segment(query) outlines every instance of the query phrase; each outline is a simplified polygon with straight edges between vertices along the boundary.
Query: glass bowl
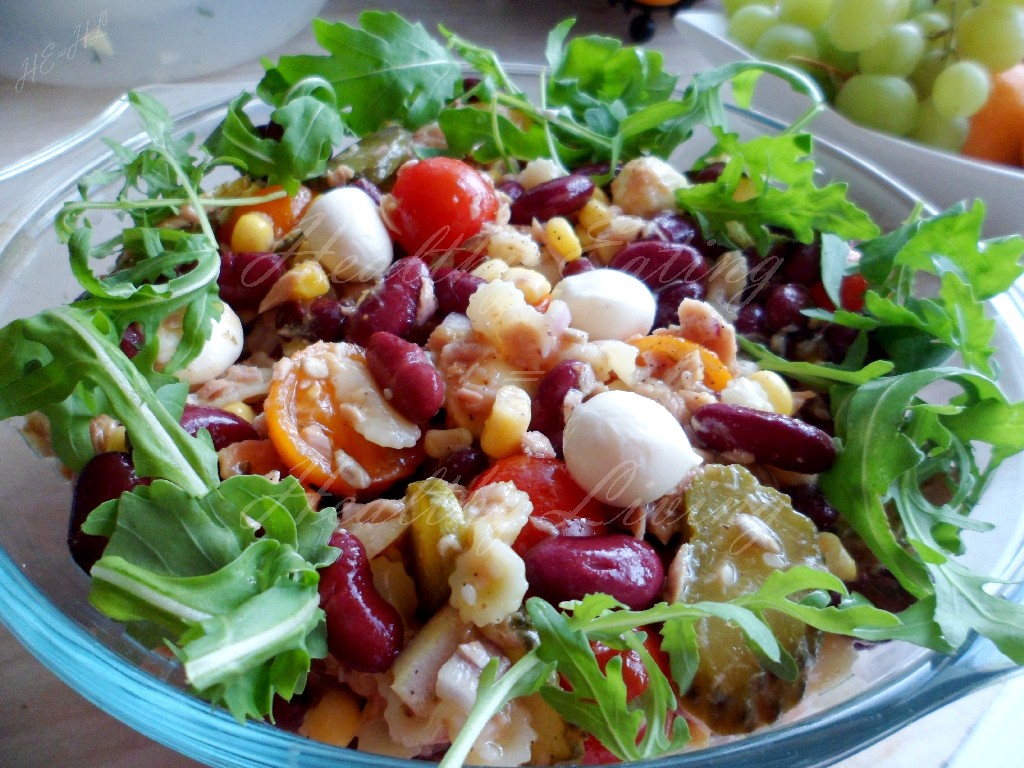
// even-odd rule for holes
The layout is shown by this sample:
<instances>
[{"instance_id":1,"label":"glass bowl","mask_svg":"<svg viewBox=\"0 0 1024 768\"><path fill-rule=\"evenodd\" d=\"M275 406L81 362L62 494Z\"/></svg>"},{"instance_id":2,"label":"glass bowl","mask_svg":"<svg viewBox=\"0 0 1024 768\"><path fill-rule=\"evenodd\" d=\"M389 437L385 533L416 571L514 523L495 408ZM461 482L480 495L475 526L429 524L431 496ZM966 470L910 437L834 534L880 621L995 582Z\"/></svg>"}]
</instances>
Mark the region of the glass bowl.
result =
<instances>
[{"instance_id":1,"label":"glass bowl","mask_svg":"<svg viewBox=\"0 0 1024 768\"><path fill-rule=\"evenodd\" d=\"M88 577L72 562L65 544L71 485L54 461L39 459L11 421L0 426L0 620L51 671L94 704L154 740L210 766L291 766L295 768L373 766L408 768L416 763L347 750L308 740L260 722L238 723L233 717L186 692L175 664L129 639L118 625L97 613L87 601ZM987 641L976 639L954 656L942 656L895 642L860 651L848 672L822 684L778 724L749 736L644 764L651 768L694 766L825 766L856 752L919 717L1007 673L1013 668ZM78 292L51 226L62 202L74 197L76 180L84 173L103 166L111 156L100 135L134 145L144 139L125 100L120 100L80 132L36 158L0 173L0 204L15 212L0 229L0 322L5 323L72 299ZM1024 579L1024 521L1017 479L1024 468L1024 456L1005 462L975 514L995 524L998 530L972 541L968 561L981 570L1012 582ZM819 142L816 156L823 176L848 180L853 197L887 228L898 225L920 198L838 148ZM147 90L170 108L180 132L206 137L241 86L220 84L200 86L157 86ZM1017 287L991 304L998 327L997 346L1003 386L1011 399L1024 399L1024 295ZM733 111L733 129L752 134L778 130L778 124L757 114Z\"/></svg>"}]
</instances>

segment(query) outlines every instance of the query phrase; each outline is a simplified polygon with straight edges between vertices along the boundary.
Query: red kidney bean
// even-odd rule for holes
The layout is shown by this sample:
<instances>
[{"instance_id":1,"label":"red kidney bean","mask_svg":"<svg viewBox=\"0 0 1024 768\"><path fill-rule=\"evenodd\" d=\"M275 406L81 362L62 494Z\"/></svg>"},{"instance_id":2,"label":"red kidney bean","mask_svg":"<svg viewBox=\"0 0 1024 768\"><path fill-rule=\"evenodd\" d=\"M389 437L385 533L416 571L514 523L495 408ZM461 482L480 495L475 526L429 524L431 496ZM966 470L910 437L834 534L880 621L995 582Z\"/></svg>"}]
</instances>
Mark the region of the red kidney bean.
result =
<instances>
[{"instance_id":1,"label":"red kidney bean","mask_svg":"<svg viewBox=\"0 0 1024 768\"><path fill-rule=\"evenodd\" d=\"M835 460L836 452L831 438L826 432L796 418L743 406L721 403L714 403L699 408L694 412L691 424L696 435L705 446L717 451L739 450L752 454L756 461L783 469L811 474L826 471Z\"/></svg>"},{"instance_id":2,"label":"red kidney bean","mask_svg":"<svg viewBox=\"0 0 1024 768\"><path fill-rule=\"evenodd\" d=\"M857 329L839 325L830 322L824 327L823 336L827 351L826 356L830 362L841 363L857 339L860 333Z\"/></svg>"},{"instance_id":3,"label":"red kidney bean","mask_svg":"<svg viewBox=\"0 0 1024 768\"><path fill-rule=\"evenodd\" d=\"M445 317L453 312L465 314L468 308L469 300L475 291L486 281L465 270L448 267L441 267L434 270L434 282L435 296L438 306L438 312L441 318Z\"/></svg>"},{"instance_id":4,"label":"red kidney bean","mask_svg":"<svg viewBox=\"0 0 1024 768\"><path fill-rule=\"evenodd\" d=\"M690 217L674 212L662 212L655 215L646 225L644 240L655 240L694 245L701 241L700 228L696 221Z\"/></svg>"},{"instance_id":5,"label":"red kidney bean","mask_svg":"<svg viewBox=\"0 0 1024 768\"><path fill-rule=\"evenodd\" d=\"M688 174L689 178L695 183L712 183L717 181L726 167L726 162L713 162L698 170L692 171Z\"/></svg>"},{"instance_id":6,"label":"red kidney bean","mask_svg":"<svg viewBox=\"0 0 1024 768\"><path fill-rule=\"evenodd\" d=\"M310 341L322 340L331 342L341 340L344 336L347 317L340 301L323 295L310 300L298 301L287 301L278 306L275 313L275 326L279 335L285 339L302 339Z\"/></svg>"},{"instance_id":7,"label":"red kidney bean","mask_svg":"<svg viewBox=\"0 0 1024 768\"><path fill-rule=\"evenodd\" d=\"M415 423L424 423L437 414L444 403L444 385L440 373L431 362L422 348L389 332L375 332L369 339L366 350L366 358L370 373L393 407L401 414Z\"/></svg>"},{"instance_id":8,"label":"red kidney bean","mask_svg":"<svg viewBox=\"0 0 1024 768\"><path fill-rule=\"evenodd\" d=\"M479 475L489 468L489 459L482 451L473 447L453 452L443 459L437 466L431 474L452 483L456 483L467 486Z\"/></svg>"},{"instance_id":9,"label":"red kidney bean","mask_svg":"<svg viewBox=\"0 0 1024 768\"><path fill-rule=\"evenodd\" d=\"M130 455L123 452L105 452L96 455L86 463L76 480L73 496L67 541L71 555L77 564L87 573L101 556L108 541L106 537L86 533L82 531L82 526L89 514L103 503L117 498L123 493L139 485L149 484L150 478L139 478L136 474Z\"/></svg>"},{"instance_id":10,"label":"red kidney bean","mask_svg":"<svg viewBox=\"0 0 1024 768\"><path fill-rule=\"evenodd\" d=\"M581 175L568 175L544 182L526 191L511 203L510 210L510 220L512 224L529 225L534 219L545 221L557 216L571 216L580 210L592 196L595 186L589 177Z\"/></svg>"},{"instance_id":11,"label":"red kidney bean","mask_svg":"<svg viewBox=\"0 0 1024 768\"><path fill-rule=\"evenodd\" d=\"M739 308L734 325L737 332L744 336L757 339L766 337L768 333L764 318L764 308L761 304L746 303Z\"/></svg>"},{"instance_id":12,"label":"red kidney bean","mask_svg":"<svg viewBox=\"0 0 1024 768\"><path fill-rule=\"evenodd\" d=\"M272 286L285 272L287 268L284 255L276 253L248 252L237 253L229 250L221 250L221 268L218 278L221 298L235 309L257 308Z\"/></svg>"},{"instance_id":13,"label":"red kidney bean","mask_svg":"<svg viewBox=\"0 0 1024 768\"><path fill-rule=\"evenodd\" d=\"M781 488L790 498L794 509L809 518L820 531L834 531L839 518L839 512L831 505L817 486L811 485L796 485Z\"/></svg>"},{"instance_id":14,"label":"red kidney bean","mask_svg":"<svg viewBox=\"0 0 1024 768\"><path fill-rule=\"evenodd\" d=\"M774 332L783 331L787 332L798 330L806 327L809 320L801 311L811 307L813 303L806 288L794 283L786 283L775 287L770 292L764 305L765 311L764 317L767 328Z\"/></svg>"},{"instance_id":15,"label":"red kidney bean","mask_svg":"<svg viewBox=\"0 0 1024 768\"><path fill-rule=\"evenodd\" d=\"M145 342L144 333L141 325L133 322L127 326L120 341L120 347L123 353L130 359L134 358L141 350Z\"/></svg>"},{"instance_id":16,"label":"red kidney bean","mask_svg":"<svg viewBox=\"0 0 1024 768\"><path fill-rule=\"evenodd\" d=\"M555 605L563 601L579 599L590 593L607 593L634 610L646 609L656 601L664 583L664 568L655 549L645 542L624 534L612 534L597 536L557 536L546 539L531 547L523 556L527 579L532 593Z\"/></svg>"},{"instance_id":17,"label":"red kidney bean","mask_svg":"<svg viewBox=\"0 0 1024 768\"><path fill-rule=\"evenodd\" d=\"M794 241L787 244L782 271L783 275L787 281L805 286L810 286L821 280L821 258L820 245L816 243L806 244Z\"/></svg>"},{"instance_id":18,"label":"red kidney bean","mask_svg":"<svg viewBox=\"0 0 1024 768\"><path fill-rule=\"evenodd\" d=\"M654 291L659 291L671 283L681 280L701 282L707 278L709 271L707 262L702 254L695 248L686 244L657 241L639 241L627 245L616 254L610 262L609 267L629 273L643 282Z\"/></svg>"},{"instance_id":19,"label":"red kidney bean","mask_svg":"<svg viewBox=\"0 0 1024 768\"><path fill-rule=\"evenodd\" d=\"M596 269L595 265L588 257L582 256L582 257L569 261L562 262L561 273L563 277L567 277Z\"/></svg>"},{"instance_id":20,"label":"red kidney bean","mask_svg":"<svg viewBox=\"0 0 1024 768\"><path fill-rule=\"evenodd\" d=\"M539 379L535 396L532 401L532 411L529 429L543 433L550 441L557 455L561 458L563 451L563 434L565 425L564 406L565 399L572 390L580 390L588 367L585 363L578 360L569 359L560 362Z\"/></svg>"},{"instance_id":21,"label":"red kidney bean","mask_svg":"<svg viewBox=\"0 0 1024 768\"><path fill-rule=\"evenodd\" d=\"M403 624L399 612L379 594L373 584L370 563L363 545L355 535L345 531L337 531L331 536L330 545L340 549L341 553L335 562L320 571L319 590L322 608L325 612L328 648L334 657L357 671L376 673L388 670L401 650L403 643Z\"/></svg>"},{"instance_id":22,"label":"red kidney bean","mask_svg":"<svg viewBox=\"0 0 1024 768\"><path fill-rule=\"evenodd\" d=\"M386 331L403 338L407 336L416 325L420 307L420 299L425 287L432 289L432 280L427 263L417 257L405 257L392 264L380 285L362 300L347 325L346 337L348 341L365 346L374 332Z\"/></svg>"},{"instance_id":23,"label":"red kidney bean","mask_svg":"<svg viewBox=\"0 0 1024 768\"><path fill-rule=\"evenodd\" d=\"M512 201L516 200L523 195L525 189L521 183L513 179L509 179L499 182L495 187L505 194Z\"/></svg>"},{"instance_id":24,"label":"red kidney bean","mask_svg":"<svg viewBox=\"0 0 1024 768\"><path fill-rule=\"evenodd\" d=\"M681 302L686 298L702 300L706 297L706 286L702 283L690 280L685 280L671 283L656 295L657 307L653 328L666 327L673 324L678 324L679 320L678 313Z\"/></svg>"},{"instance_id":25,"label":"red kidney bean","mask_svg":"<svg viewBox=\"0 0 1024 768\"><path fill-rule=\"evenodd\" d=\"M194 437L200 429L206 429L210 434L216 451L237 442L258 439L259 435L251 424L240 416L216 407L187 403L180 420L181 426Z\"/></svg>"}]
</instances>

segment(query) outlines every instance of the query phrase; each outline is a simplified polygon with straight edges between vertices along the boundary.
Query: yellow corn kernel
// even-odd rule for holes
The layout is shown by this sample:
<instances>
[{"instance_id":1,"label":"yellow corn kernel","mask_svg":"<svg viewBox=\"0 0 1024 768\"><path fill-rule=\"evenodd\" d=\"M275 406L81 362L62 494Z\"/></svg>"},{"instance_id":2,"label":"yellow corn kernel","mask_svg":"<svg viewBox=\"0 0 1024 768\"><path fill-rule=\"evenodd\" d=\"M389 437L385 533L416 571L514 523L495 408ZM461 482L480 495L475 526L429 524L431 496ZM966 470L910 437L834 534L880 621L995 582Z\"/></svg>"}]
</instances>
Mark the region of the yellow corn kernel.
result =
<instances>
[{"instance_id":1,"label":"yellow corn kernel","mask_svg":"<svg viewBox=\"0 0 1024 768\"><path fill-rule=\"evenodd\" d=\"M271 250L274 240L274 224L268 215L260 212L247 212L239 217L232 231L230 244L233 251L238 252L266 252Z\"/></svg>"},{"instance_id":2,"label":"yellow corn kernel","mask_svg":"<svg viewBox=\"0 0 1024 768\"><path fill-rule=\"evenodd\" d=\"M578 215L579 224L592 237L607 229L611 222L612 214L607 204L593 197L583 206Z\"/></svg>"},{"instance_id":3,"label":"yellow corn kernel","mask_svg":"<svg viewBox=\"0 0 1024 768\"><path fill-rule=\"evenodd\" d=\"M110 452L128 452L126 430L123 425L118 425L107 434L105 438L105 451Z\"/></svg>"},{"instance_id":4,"label":"yellow corn kernel","mask_svg":"<svg viewBox=\"0 0 1024 768\"><path fill-rule=\"evenodd\" d=\"M292 297L299 299L311 299L326 295L330 289L330 282L326 272L319 262L309 261L297 265L288 271L294 275L294 283L292 287Z\"/></svg>"},{"instance_id":5,"label":"yellow corn kernel","mask_svg":"<svg viewBox=\"0 0 1024 768\"><path fill-rule=\"evenodd\" d=\"M794 401L792 392L782 377L773 371L761 370L749 376L749 379L755 382L763 389L772 408L777 413L789 416L794 412Z\"/></svg>"},{"instance_id":6,"label":"yellow corn kernel","mask_svg":"<svg viewBox=\"0 0 1024 768\"><path fill-rule=\"evenodd\" d=\"M491 412L485 422L481 438L481 447L488 456L498 459L507 457L521 451L522 441L528 429L531 417L531 398L525 391L514 385L503 385L497 391Z\"/></svg>"},{"instance_id":7,"label":"yellow corn kernel","mask_svg":"<svg viewBox=\"0 0 1024 768\"><path fill-rule=\"evenodd\" d=\"M828 532L820 532L818 536L818 542L826 568L835 576L844 581L854 581L857 577L857 566L855 561L835 534Z\"/></svg>"},{"instance_id":8,"label":"yellow corn kernel","mask_svg":"<svg viewBox=\"0 0 1024 768\"><path fill-rule=\"evenodd\" d=\"M254 409L249 405L242 401L235 401L223 406L223 410L240 417L250 423L252 423L256 416Z\"/></svg>"},{"instance_id":9,"label":"yellow corn kernel","mask_svg":"<svg viewBox=\"0 0 1024 768\"><path fill-rule=\"evenodd\" d=\"M607 206L611 204L611 202L606 192L600 187L595 187L593 194L591 199L598 202L602 203Z\"/></svg>"},{"instance_id":10,"label":"yellow corn kernel","mask_svg":"<svg viewBox=\"0 0 1024 768\"><path fill-rule=\"evenodd\" d=\"M751 180L747 178L741 178L737 184L732 197L735 202L744 202L756 198L758 195L756 188Z\"/></svg>"},{"instance_id":11,"label":"yellow corn kernel","mask_svg":"<svg viewBox=\"0 0 1024 768\"><path fill-rule=\"evenodd\" d=\"M348 746L356 736L360 718L360 708L358 700L354 694L347 690L331 688L325 691L321 698L307 713L298 731L305 737L337 746L344 747Z\"/></svg>"},{"instance_id":12,"label":"yellow corn kernel","mask_svg":"<svg viewBox=\"0 0 1024 768\"><path fill-rule=\"evenodd\" d=\"M522 267L511 267L503 274L501 279L506 282L510 282L520 290L529 304L535 305L550 294L551 288L550 282L538 271Z\"/></svg>"},{"instance_id":13,"label":"yellow corn kernel","mask_svg":"<svg viewBox=\"0 0 1024 768\"><path fill-rule=\"evenodd\" d=\"M570 222L563 217L556 217L549 220L545 225L545 239L549 252L557 259L561 261L573 261L582 257L582 247Z\"/></svg>"}]
</instances>

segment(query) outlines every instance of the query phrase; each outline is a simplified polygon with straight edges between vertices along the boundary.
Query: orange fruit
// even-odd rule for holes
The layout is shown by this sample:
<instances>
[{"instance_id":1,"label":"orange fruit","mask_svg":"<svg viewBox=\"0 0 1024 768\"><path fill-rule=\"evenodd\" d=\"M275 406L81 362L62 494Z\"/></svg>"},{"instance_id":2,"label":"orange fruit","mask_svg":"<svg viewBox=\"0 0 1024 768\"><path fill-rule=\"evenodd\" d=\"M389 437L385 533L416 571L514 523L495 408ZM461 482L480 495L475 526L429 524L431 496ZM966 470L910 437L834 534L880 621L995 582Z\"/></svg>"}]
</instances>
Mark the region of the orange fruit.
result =
<instances>
[{"instance_id":1,"label":"orange fruit","mask_svg":"<svg viewBox=\"0 0 1024 768\"><path fill-rule=\"evenodd\" d=\"M993 76L993 86L989 97L982 109L971 117L968 135L961 150L964 155L984 160L1018 166L1024 165L1024 62Z\"/></svg>"}]
</instances>

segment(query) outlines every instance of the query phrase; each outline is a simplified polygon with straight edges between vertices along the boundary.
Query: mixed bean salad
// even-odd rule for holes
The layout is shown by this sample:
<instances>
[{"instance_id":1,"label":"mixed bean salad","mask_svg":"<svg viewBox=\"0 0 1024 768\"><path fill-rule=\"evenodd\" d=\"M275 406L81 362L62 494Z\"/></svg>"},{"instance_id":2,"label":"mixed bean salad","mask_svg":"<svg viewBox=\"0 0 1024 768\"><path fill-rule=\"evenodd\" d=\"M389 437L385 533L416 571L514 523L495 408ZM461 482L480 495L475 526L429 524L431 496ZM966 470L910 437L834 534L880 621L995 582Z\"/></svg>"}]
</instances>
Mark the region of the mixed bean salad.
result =
<instances>
[{"instance_id":1,"label":"mixed bean salad","mask_svg":"<svg viewBox=\"0 0 1024 768\"><path fill-rule=\"evenodd\" d=\"M286 57L271 65L256 91L270 117L255 118L254 94L241 94L204 145L176 135L166 109L142 92L130 95L151 142L139 151L111 143L117 163L86 178L56 221L84 293L74 302L0 328L0 417L27 416L25 431L44 441L76 479L69 531L70 556L92 576L91 602L142 640L176 655L191 689L242 718L266 719L309 737L386 755L499 765L638 760L768 725L802 698L824 636L906 641L950 653L977 631L1017 663L1024 662L1024 608L985 589L993 581L958 564L962 531L982 528L968 516L1000 462L1024 448L1024 405L1007 401L996 382L992 325L981 305L1020 277L1024 239L980 240L985 206L968 203L883 234L839 182L819 180L803 125L747 140L729 131L720 91L727 83L741 102L766 72L815 96L812 82L775 64L739 63L699 75L681 91L656 54L601 37L570 38L571 21L551 31L540 104L529 101L491 52L442 29L445 45L393 13L366 12L357 27L314 22L325 55ZM711 139L693 167L679 170L668 158L701 127ZM926 401L922 391L941 380L957 392L945 402ZM99 242L100 219L120 216L117 233Z\"/></svg>"}]
</instances>

